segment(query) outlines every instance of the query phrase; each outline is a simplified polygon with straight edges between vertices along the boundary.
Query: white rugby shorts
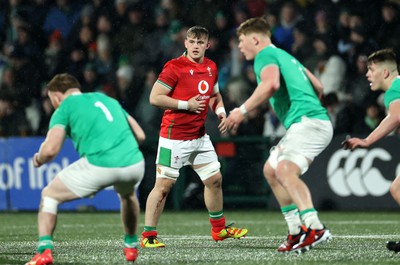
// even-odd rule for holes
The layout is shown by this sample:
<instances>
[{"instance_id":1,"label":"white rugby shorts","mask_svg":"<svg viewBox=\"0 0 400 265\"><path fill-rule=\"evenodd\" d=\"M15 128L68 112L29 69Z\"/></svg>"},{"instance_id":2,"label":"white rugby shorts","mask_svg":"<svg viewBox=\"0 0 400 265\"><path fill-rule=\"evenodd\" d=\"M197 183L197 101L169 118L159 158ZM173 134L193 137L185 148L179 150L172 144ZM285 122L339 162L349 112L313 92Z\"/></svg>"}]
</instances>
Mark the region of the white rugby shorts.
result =
<instances>
[{"instance_id":1,"label":"white rugby shorts","mask_svg":"<svg viewBox=\"0 0 400 265\"><path fill-rule=\"evenodd\" d=\"M65 186L78 196L82 198L91 196L103 189L113 185L116 192L123 196L137 189L144 175L145 163L143 160L133 165L125 167L110 168L106 167L101 167L90 164L84 156L59 172L58 176Z\"/></svg>"},{"instance_id":2,"label":"white rugby shorts","mask_svg":"<svg viewBox=\"0 0 400 265\"><path fill-rule=\"evenodd\" d=\"M284 136L277 145L271 148L270 154L268 161L273 169L276 169L278 162L285 160L289 160L297 165L301 170L303 175L308 169L309 164L308 160L313 161L315 157L319 155L329 144L333 136L333 128L330 120L311 119L305 116L301 118L301 122L295 123L291 125Z\"/></svg>"},{"instance_id":3,"label":"white rugby shorts","mask_svg":"<svg viewBox=\"0 0 400 265\"><path fill-rule=\"evenodd\" d=\"M156 164L177 169L187 165L195 165L208 164L215 161L218 161L218 158L209 136L206 134L198 139L190 140L175 140L159 137L158 151L156 160Z\"/></svg>"}]
</instances>

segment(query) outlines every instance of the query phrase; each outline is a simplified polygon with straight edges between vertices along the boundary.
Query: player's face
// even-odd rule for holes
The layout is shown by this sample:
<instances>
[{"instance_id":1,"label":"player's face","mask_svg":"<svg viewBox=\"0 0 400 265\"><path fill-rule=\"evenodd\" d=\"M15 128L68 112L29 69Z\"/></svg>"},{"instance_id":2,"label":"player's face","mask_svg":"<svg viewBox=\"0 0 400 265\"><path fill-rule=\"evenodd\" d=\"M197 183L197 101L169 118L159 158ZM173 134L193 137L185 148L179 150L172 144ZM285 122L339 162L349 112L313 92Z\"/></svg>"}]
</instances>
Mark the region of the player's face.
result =
<instances>
[{"instance_id":1,"label":"player's face","mask_svg":"<svg viewBox=\"0 0 400 265\"><path fill-rule=\"evenodd\" d=\"M368 70L366 74L367 79L370 83L371 90L376 91L380 89L381 89L383 80L384 80L384 72L381 66L374 63L372 63L368 65Z\"/></svg>"},{"instance_id":2,"label":"player's face","mask_svg":"<svg viewBox=\"0 0 400 265\"><path fill-rule=\"evenodd\" d=\"M240 51L244 56L247 59L245 60L250 60L254 59L255 55L254 51L254 47L255 43L253 38L253 34L243 35L242 33L239 37L239 42L238 47Z\"/></svg>"},{"instance_id":3,"label":"player's face","mask_svg":"<svg viewBox=\"0 0 400 265\"><path fill-rule=\"evenodd\" d=\"M205 52L209 47L209 43L207 38L205 37L197 38L191 37L187 37L185 40L185 47L187 50L187 56L191 61L199 63L202 62L205 54Z\"/></svg>"}]
</instances>

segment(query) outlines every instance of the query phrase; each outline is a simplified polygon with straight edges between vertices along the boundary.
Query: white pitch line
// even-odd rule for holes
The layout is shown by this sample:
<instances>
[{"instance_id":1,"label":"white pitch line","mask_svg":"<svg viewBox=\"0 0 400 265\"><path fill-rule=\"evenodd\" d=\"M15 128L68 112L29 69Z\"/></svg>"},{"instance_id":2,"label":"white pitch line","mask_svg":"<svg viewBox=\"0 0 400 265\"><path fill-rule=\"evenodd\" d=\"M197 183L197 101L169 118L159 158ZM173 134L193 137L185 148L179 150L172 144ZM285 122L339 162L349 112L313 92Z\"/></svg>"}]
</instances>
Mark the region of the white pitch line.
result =
<instances>
[{"instance_id":1,"label":"white pitch line","mask_svg":"<svg viewBox=\"0 0 400 265\"><path fill-rule=\"evenodd\" d=\"M400 239L400 234L388 235L338 235L332 234L332 238L354 239L392 239L390 238L396 239ZM180 240L195 239L211 239L211 236L207 235L208 236L198 236L190 235L186 236L166 235L160 235L161 240L162 239L176 239ZM248 236L244 237L239 240L256 239L281 239L286 236Z\"/></svg>"}]
</instances>

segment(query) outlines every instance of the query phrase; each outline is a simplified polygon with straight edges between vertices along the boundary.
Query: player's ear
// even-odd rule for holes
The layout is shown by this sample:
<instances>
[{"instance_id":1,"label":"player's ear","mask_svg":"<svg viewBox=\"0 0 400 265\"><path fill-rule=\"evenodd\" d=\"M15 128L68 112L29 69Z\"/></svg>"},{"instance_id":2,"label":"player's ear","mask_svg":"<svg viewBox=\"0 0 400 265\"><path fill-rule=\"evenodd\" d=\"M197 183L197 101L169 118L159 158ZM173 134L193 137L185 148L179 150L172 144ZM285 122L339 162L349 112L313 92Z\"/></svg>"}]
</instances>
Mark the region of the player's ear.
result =
<instances>
[{"instance_id":1,"label":"player's ear","mask_svg":"<svg viewBox=\"0 0 400 265\"><path fill-rule=\"evenodd\" d=\"M253 43L257 46L259 43L260 42L258 37L257 36L253 36L252 40L253 38Z\"/></svg>"},{"instance_id":2,"label":"player's ear","mask_svg":"<svg viewBox=\"0 0 400 265\"><path fill-rule=\"evenodd\" d=\"M210 42L208 42L206 46L206 50L207 49L211 46Z\"/></svg>"},{"instance_id":3,"label":"player's ear","mask_svg":"<svg viewBox=\"0 0 400 265\"><path fill-rule=\"evenodd\" d=\"M383 75L385 79L389 77L390 76L390 72L386 67L383 71Z\"/></svg>"}]
</instances>

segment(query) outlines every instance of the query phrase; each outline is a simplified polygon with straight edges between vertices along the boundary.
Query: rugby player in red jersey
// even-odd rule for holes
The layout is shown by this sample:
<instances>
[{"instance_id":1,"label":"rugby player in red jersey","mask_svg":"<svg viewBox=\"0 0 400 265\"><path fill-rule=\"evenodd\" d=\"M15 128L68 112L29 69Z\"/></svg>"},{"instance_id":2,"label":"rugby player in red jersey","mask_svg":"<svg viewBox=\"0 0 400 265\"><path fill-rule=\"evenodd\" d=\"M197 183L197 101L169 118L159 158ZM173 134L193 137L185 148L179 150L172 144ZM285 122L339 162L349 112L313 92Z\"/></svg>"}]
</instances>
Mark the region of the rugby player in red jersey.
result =
<instances>
[{"instance_id":1,"label":"rugby player in red jersey","mask_svg":"<svg viewBox=\"0 0 400 265\"><path fill-rule=\"evenodd\" d=\"M211 60L205 57L205 52L209 46L209 34L207 29L197 26L188 29L185 41L186 52L181 56L167 62L154 85L150 97L150 104L165 110L162 120L156 162L156 182L147 199L145 217L145 225L140 246L154 248L166 247L157 237L156 227L164 207L167 196L179 176L180 168L187 165L193 168L204 184L204 196L205 204L209 214L209 219L212 227L211 232L212 238L217 241L223 240L227 238L241 238L247 234L247 229L241 229L230 226L226 226L223 208L222 177L217 155L209 137L205 130L205 122L208 111L208 106L214 111L220 120L219 129L222 134L226 131L226 114L217 81L218 73L216 64Z\"/></svg>"}]
</instances>

